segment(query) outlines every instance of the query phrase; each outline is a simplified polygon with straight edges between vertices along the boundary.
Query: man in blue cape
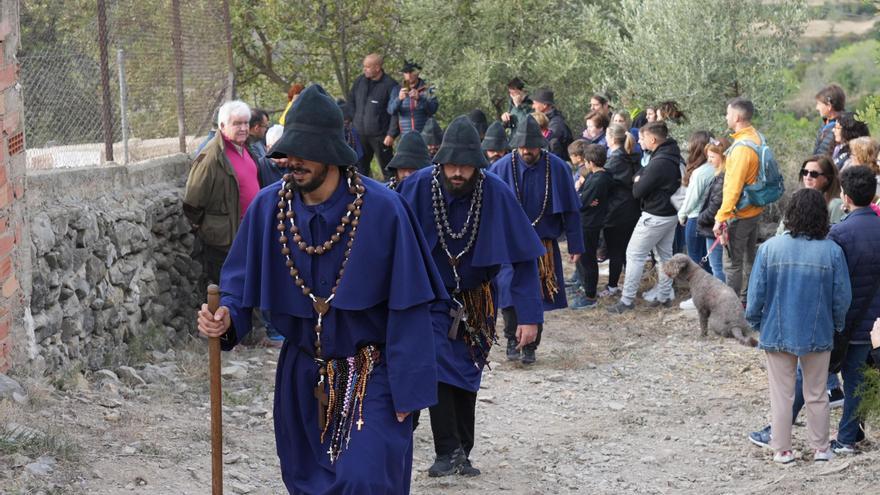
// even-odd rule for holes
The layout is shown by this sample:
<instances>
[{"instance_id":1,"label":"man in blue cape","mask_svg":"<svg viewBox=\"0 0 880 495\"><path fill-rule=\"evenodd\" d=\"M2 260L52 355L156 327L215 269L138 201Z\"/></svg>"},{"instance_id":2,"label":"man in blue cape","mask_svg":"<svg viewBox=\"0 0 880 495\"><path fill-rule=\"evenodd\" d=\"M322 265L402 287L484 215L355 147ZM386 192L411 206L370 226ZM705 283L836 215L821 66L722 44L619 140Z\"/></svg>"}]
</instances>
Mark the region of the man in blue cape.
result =
<instances>
[{"instance_id":1,"label":"man in blue cape","mask_svg":"<svg viewBox=\"0 0 880 495\"><path fill-rule=\"evenodd\" d=\"M395 153L393 157L386 167L387 173L391 176L386 183L387 187L392 190L396 190L400 183L418 170L430 166L432 162L428 149L422 136L418 131L408 131L403 134L397 146Z\"/></svg>"},{"instance_id":2,"label":"man in blue cape","mask_svg":"<svg viewBox=\"0 0 880 495\"><path fill-rule=\"evenodd\" d=\"M438 364L438 403L429 409L436 459L428 471L431 477L458 474L473 476L481 473L470 463L469 456L474 444L475 408L482 372L495 337L495 293L492 283L502 264L511 265L510 297L520 316L520 325L515 334L521 347L533 341L543 317L536 261L545 251L510 189L494 175L485 172L488 163L481 149L479 134L466 116L460 116L451 123L444 135L432 166L419 170L400 184L398 191L412 206L444 284L452 299L434 303L432 310L434 335Z\"/></svg>"},{"instance_id":3,"label":"man in blue cape","mask_svg":"<svg viewBox=\"0 0 880 495\"><path fill-rule=\"evenodd\" d=\"M432 340L431 303L448 297L429 250L408 205L385 185L355 173L356 154L344 141L342 112L319 85L305 89L287 115L284 132L271 154L289 159L289 173L280 181L260 191L249 209L224 265L221 277L221 308L213 315L203 306L198 319L200 333L220 337L224 350L232 349L249 331L253 308L268 310L275 328L286 338L277 364L274 415L277 448L285 487L292 494L408 494L412 460L412 420L409 413L436 404L437 365Z\"/></svg>"},{"instance_id":4,"label":"man in blue cape","mask_svg":"<svg viewBox=\"0 0 880 495\"><path fill-rule=\"evenodd\" d=\"M584 249L583 238L580 224L580 202L575 190L569 167L562 159L545 149L547 144L535 119L529 116L518 124L510 143L513 152L504 156L493 164L489 171L500 177L513 191L544 246L544 250L538 266L545 311L567 307L560 249L557 240L564 233L566 237L571 262L576 263ZM498 307L502 308L505 335L507 339L507 357L511 360L519 360L528 366L536 361L536 351L541 339L543 325L539 325L536 342L522 348L522 356L514 336L521 316L510 298L511 270L505 266L498 278L499 296Z\"/></svg>"}]
</instances>

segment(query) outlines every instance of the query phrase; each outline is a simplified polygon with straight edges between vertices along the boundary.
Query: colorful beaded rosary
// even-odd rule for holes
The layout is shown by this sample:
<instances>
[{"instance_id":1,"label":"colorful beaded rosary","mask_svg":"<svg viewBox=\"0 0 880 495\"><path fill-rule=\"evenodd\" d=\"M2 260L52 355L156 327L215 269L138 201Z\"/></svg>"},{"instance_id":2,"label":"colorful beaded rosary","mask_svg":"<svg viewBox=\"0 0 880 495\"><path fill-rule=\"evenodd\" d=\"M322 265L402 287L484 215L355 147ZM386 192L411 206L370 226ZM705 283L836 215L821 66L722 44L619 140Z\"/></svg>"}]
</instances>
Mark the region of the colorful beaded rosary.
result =
<instances>
[{"instance_id":1,"label":"colorful beaded rosary","mask_svg":"<svg viewBox=\"0 0 880 495\"><path fill-rule=\"evenodd\" d=\"M334 299L350 255L359 222L365 189L361 178L350 166L345 173L349 193L355 195L355 199L346 206L346 211L335 231L327 241L313 246L307 244L301 235L300 230L295 223L295 213L293 208L294 188L291 174L284 174L282 186L279 192L278 213L276 217L278 221L277 229L280 233L279 241L282 246L281 253L285 256L287 268L296 286L300 288L303 294L312 300L313 307L317 315L317 322L314 330L316 335L314 360L318 366L318 379L314 392L318 408L318 427L323 432L327 429L328 417L334 412L328 408L330 403L328 395L324 390L324 384L328 373L327 364L322 355L321 339L323 318L329 310L330 302ZM293 240L299 250L309 255L322 255L327 252L336 244L340 242L349 224L348 239L336 282L330 291L330 296L325 298L316 296L311 289L306 285L294 263L288 241ZM331 444L329 453L332 460L339 456L340 444ZM357 393L365 392L365 386ZM289 227L284 224L286 219L289 223ZM287 232L293 236L288 239Z\"/></svg>"}]
</instances>

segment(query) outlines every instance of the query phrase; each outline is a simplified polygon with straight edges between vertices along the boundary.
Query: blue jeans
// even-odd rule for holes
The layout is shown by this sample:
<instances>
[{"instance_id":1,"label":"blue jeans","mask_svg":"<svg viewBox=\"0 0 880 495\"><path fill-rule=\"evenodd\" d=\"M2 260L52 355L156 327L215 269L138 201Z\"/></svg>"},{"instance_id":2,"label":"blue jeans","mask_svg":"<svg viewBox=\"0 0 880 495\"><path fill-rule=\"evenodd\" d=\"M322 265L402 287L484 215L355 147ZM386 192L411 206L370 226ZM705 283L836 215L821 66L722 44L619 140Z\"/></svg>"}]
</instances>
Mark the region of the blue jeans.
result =
<instances>
[{"instance_id":1,"label":"blue jeans","mask_svg":"<svg viewBox=\"0 0 880 495\"><path fill-rule=\"evenodd\" d=\"M702 258L706 255L707 249L704 239L697 234L697 218L688 218L686 223L684 236L688 255L693 261L704 268L707 272L712 273L711 269L707 263L703 265Z\"/></svg>"},{"instance_id":2,"label":"blue jeans","mask_svg":"<svg viewBox=\"0 0 880 495\"><path fill-rule=\"evenodd\" d=\"M726 282L726 278L723 266L723 246L719 243L710 253L709 251L714 243L714 239L710 238L705 238L705 244L706 252L708 252L709 264L713 275L722 282Z\"/></svg>"},{"instance_id":3,"label":"blue jeans","mask_svg":"<svg viewBox=\"0 0 880 495\"><path fill-rule=\"evenodd\" d=\"M796 421L798 415L804 405L805 401L803 393L803 376L800 364L798 364L796 375L795 390L795 394L792 413L792 424ZM826 386L828 391L841 387L837 374L831 374L829 373Z\"/></svg>"},{"instance_id":4,"label":"blue jeans","mask_svg":"<svg viewBox=\"0 0 880 495\"><path fill-rule=\"evenodd\" d=\"M841 372L843 380L843 387L845 396L842 416L839 423L837 439L840 443L853 445L859 438L860 420L855 414L860 404L861 398L855 395L855 391L862 383L864 378L863 373L871 348L871 344L849 344Z\"/></svg>"}]
</instances>

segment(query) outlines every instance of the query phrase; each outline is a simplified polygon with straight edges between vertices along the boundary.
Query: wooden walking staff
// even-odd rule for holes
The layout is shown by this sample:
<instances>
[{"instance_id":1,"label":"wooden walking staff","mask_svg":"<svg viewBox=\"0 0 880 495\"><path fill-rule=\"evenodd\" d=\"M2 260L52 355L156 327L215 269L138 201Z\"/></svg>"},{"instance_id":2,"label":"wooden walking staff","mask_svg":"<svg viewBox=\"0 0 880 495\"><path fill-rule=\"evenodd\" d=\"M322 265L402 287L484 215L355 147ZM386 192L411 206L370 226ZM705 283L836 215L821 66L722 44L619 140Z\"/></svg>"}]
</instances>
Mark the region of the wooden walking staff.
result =
<instances>
[{"instance_id":1,"label":"wooden walking staff","mask_svg":"<svg viewBox=\"0 0 880 495\"><path fill-rule=\"evenodd\" d=\"M209 337L209 364L210 386L211 420L212 495L222 495L223 491L222 432L222 404L220 367L221 363L220 355L221 349L219 337ZM210 284L207 290L207 301L208 309L213 315L220 308L220 289L216 284Z\"/></svg>"}]
</instances>

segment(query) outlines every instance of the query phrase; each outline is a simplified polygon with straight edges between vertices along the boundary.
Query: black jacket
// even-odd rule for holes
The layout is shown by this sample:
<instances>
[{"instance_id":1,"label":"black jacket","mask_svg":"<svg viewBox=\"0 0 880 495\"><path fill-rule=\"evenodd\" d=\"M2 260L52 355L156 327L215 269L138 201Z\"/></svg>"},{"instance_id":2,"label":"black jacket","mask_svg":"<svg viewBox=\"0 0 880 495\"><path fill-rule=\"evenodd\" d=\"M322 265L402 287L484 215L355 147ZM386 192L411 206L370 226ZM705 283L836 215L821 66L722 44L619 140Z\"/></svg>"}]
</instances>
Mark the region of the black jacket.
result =
<instances>
[{"instance_id":1,"label":"black jacket","mask_svg":"<svg viewBox=\"0 0 880 495\"><path fill-rule=\"evenodd\" d=\"M680 165L682 161L681 154L677 142L670 137L654 150L648 163L643 169L636 174L638 180L633 183L633 196L640 200L642 211L658 216L677 216L677 210L670 201L671 196L677 191L681 184L681 178Z\"/></svg>"},{"instance_id":2,"label":"black jacket","mask_svg":"<svg viewBox=\"0 0 880 495\"><path fill-rule=\"evenodd\" d=\"M707 194L697 219L697 232L700 236L712 239L716 238L713 231L715 220L715 216L722 203L723 198L724 172L715 176L709 186Z\"/></svg>"},{"instance_id":3,"label":"black jacket","mask_svg":"<svg viewBox=\"0 0 880 495\"><path fill-rule=\"evenodd\" d=\"M389 100L393 89L398 83L385 72L378 81L371 80L362 75L357 78L353 84L347 100L348 110L353 117L352 123L361 137L370 137L390 135L396 137L399 133L396 116L392 117L387 111Z\"/></svg>"},{"instance_id":4,"label":"black jacket","mask_svg":"<svg viewBox=\"0 0 880 495\"><path fill-rule=\"evenodd\" d=\"M550 111L545 114L548 118L549 122L548 128L552 132L549 142L549 150L561 158L565 161L569 161L569 157L567 149L569 145L573 142L572 134L566 123L564 116L559 110L554 107Z\"/></svg>"},{"instance_id":5,"label":"black jacket","mask_svg":"<svg viewBox=\"0 0 880 495\"><path fill-rule=\"evenodd\" d=\"M603 227L608 208L608 200L609 192L612 186L613 180L608 171L592 172L586 177L578 192L581 203L580 210L581 224L582 230L597 230Z\"/></svg>"},{"instance_id":6,"label":"black jacket","mask_svg":"<svg viewBox=\"0 0 880 495\"><path fill-rule=\"evenodd\" d=\"M608 210L605 221L604 227L615 227L627 225L634 226L639 218L641 212L639 202L632 196L633 180L633 175L641 169L639 155L634 153L627 155L623 149L619 149L612 152L605 166L605 170L613 179L612 185L608 199Z\"/></svg>"}]
</instances>

